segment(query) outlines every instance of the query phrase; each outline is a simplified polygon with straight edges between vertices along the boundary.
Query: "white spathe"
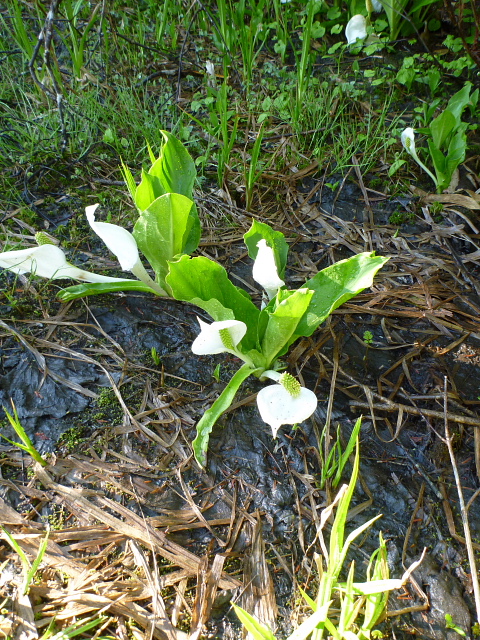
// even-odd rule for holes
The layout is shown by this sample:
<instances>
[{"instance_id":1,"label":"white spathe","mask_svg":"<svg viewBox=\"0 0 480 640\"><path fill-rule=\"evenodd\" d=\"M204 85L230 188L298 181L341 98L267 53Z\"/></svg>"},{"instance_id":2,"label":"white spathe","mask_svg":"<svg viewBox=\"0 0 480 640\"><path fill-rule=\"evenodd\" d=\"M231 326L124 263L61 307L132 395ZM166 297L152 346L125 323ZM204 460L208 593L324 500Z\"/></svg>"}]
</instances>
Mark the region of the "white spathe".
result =
<instances>
[{"instance_id":1,"label":"white spathe","mask_svg":"<svg viewBox=\"0 0 480 640\"><path fill-rule=\"evenodd\" d=\"M414 128L408 127L401 133L401 140L402 144L409 154L415 157L416 155L415 141Z\"/></svg>"},{"instance_id":2,"label":"white spathe","mask_svg":"<svg viewBox=\"0 0 480 640\"><path fill-rule=\"evenodd\" d=\"M294 395L284 386L280 383L263 387L257 395L257 405L262 418L272 429L273 437L276 438L278 430L282 425L287 424L293 425L302 422L311 416L314 412L317 406L317 397L312 391L304 387L299 387L299 391ZM278 372L268 371L263 374L272 379L281 379L281 375Z\"/></svg>"},{"instance_id":3,"label":"white spathe","mask_svg":"<svg viewBox=\"0 0 480 640\"><path fill-rule=\"evenodd\" d=\"M377 13L382 12L384 8L382 2L379 1L381 0L371 0L373 8L373 11Z\"/></svg>"},{"instance_id":4,"label":"white spathe","mask_svg":"<svg viewBox=\"0 0 480 640\"><path fill-rule=\"evenodd\" d=\"M117 258L123 270L132 271L140 262L139 254L137 244L132 234L122 227L110 223L98 222L95 219L95 211L100 204L85 207L86 216L89 223L94 232L99 236L108 248Z\"/></svg>"},{"instance_id":5,"label":"white spathe","mask_svg":"<svg viewBox=\"0 0 480 640\"><path fill-rule=\"evenodd\" d=\"M58 246L51 244L43 244L43 245L26 249L11 251L0 253L0 266L17 274L33 273L34 275L54 280L56 279L69 278L81 281L95 283L112 282L125 281L123 279L104 276L86 271L78 268L67 262L64 252Z\"/></svg>"},{"instance_id":6,"label":"white spathe","mask_svg":"<svg viewBox=\"0 0 480 640\"><path fill-rule=\"evenodd\" d=\"M252 274L253 279L264 288L270 301L276 295L279 288L285 285L285 282L279 277L272 248L268 246L264 238L257 243L258 250L256 258L253 265Z\"/></svg>"},{"instance_id":7,"label":"white spathe","mask_svg":"<svg viewBox=\"0 0 480 640\"><path fill-rule=\"evenodd\" d=\"M413 128L407 127L401 134L401 140L402 144L405 149L414 159L417 163L432 179L436 186L438 186L438 182L436 177L425 165L420 159L416 151L415 140L415 132Z\"/></svg>"},{"instance_id":8,"label":"white spathe","mask_svg":"<svg viewBox=\"0 0 480 640\"><path fill-rule=\"evenodd\" d=\"M347 24L345 30L345 34L348 45L353 44L359 39L363 39L367 37L367 22L365 16L358 14L352 17Z\"/></svg>"},{"instance_id":9,"label":"white spathe","mask_svg":"<svg viewBox=\"0 0 480 640\"><path fill-rule=\"evenodd\" d=\"M194 341L191 348L193 353L197 355L211 355L225 352L229 352L238 355L235 348L240 342L244 336L247 330L246 324L240 321L235 320L217 321L210 324L206 323L197 317L201 329L200 333ZM225 331L228 332L225 336Z\"/></svg>"},{"instance_id":10,"label":"white spathe","mask_svg":"<svg viewBox=\"0 0 480 640\"><path fill-rule=\"evenodd\" d=\"M95 219L95 211L99 205L98 204L87 206L85 209L87 219L92 229L103 241L108 248L117 258L123 270L132 272L137 278L151 288L157 295L166 296L167 294L148 274L140 259L138 248L136 241L132 234L122 227L110 223L98 222Z\"/></svg>"}]
</instances>

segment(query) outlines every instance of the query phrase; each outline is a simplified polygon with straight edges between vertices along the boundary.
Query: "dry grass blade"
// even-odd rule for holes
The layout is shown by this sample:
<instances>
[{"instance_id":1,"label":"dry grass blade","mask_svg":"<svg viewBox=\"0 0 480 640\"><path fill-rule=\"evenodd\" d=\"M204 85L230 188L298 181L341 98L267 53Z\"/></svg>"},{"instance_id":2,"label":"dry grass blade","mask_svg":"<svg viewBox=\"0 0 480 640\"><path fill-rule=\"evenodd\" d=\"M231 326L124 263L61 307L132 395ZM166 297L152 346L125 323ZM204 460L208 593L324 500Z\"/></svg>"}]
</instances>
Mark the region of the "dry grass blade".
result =
<instances>
[{"instance_id":1,"label":"dry grass blade","mask_svg":"<svg viewBox=\"0 0 480 640\"><path fill-rule=\"evenodd\" d=\"M215 554L211 567L209 567L208 556L205 556L204 560L197 576L197 588L195 600L192 613L192 620L189 640L198 640L209 617L216 595L220 578L225 560L225 555Z\"/></svg>"},{"instance_id":2,"label":"dry grass blade","mask_svg":"<svg viewBox=\"0 0 480 640\"><path fill-rule=\"evenodd\" d=\"M174 564L190 571L193 575L197 573L201 560L195 555L167 538L164 533L155 529L127 508L113 501L101 496L96 497L100 507L85 498L83 491L64 486L54 482L47 472L37 466L36 471L37 477L45 486L59 494L69 504L76 509L81 508L89 517L104 523L115 531L135 540L143 544L148 543L157 552ZM222 589L234 589L241 585L239 581L223 573L220 583ZM111 515L107 509L115 511L124 517L126 521L121 520Z\"/></svg>"},{"instance_id":3,"label":"dry grass blade","mask_svg":"<svg viewBox=\"0 0 480 640\"><path fill-rule=\"evenodd\" d=\"M152 606L155 619L154 623L156 627L160 627L168 640L179 640L186 638L186 634L176 629L170 621L167 615L164 601L161 595L159 579L157 568L155 565L155 574L152 574L144 554L137 543L130 541L130 546L137 566L142 568L146 578L152 601Z\"/></svg>"},{"instance_id":4,"label":"dry grass blade","mask_svg":"<svg viewBox=\"0 0 480 640\"><path fill-rule=\"evenodd\" d=\"M262 534L261 518L257 515L257 522L254 528L250 555L245 557L244 566L244 572L245 590L242 595L241 606L263 624L267 626L274 631L276 627L277 609L273 582L269 572L265 556L265 546ZM250 633L247 638L251 638Z\"/></svg>"}]
</instances>

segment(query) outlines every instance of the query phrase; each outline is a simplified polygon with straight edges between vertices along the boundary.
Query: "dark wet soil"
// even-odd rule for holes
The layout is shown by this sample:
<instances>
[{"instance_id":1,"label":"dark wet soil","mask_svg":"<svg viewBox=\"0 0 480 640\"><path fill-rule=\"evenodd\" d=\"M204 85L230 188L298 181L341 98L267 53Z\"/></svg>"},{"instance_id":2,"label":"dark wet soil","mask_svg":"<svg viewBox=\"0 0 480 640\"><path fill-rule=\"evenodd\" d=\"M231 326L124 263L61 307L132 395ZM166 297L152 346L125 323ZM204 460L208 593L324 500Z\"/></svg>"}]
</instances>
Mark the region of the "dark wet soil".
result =
<instances>
[{"instance_id":1,"label":"dark wet soil","mask_svg":"<svg viewBox=\"0 0 480 640\"><path fill-rule=\"evenodd\" d=\"M277 600L282 614L279 637L287 632L294 587L292 576L281 567L275 555L288 558L287 565L301 567L304 549L315 550L315 527L311 511L313 502L321 506L326 496L319 488L319 436L326 421L331 390L332 362L337 357L341 369L336 381L330 430L333 435L338 423L344 443L358 415L365 414L361 434L361 481L353 498L356 505L372 499L372 503L348 525L354 527L381 512L383 516L352 553L361 577L382 531L388 542L391 577L400 577L405 569L427 547L428 555L413 576L428 597L429 609L390 617L384 626L387 637L449 639L458 636L445 628L445 612L451 615L455 623L469 632L473 612L469 572L464 545L453 537L447 525L440 486L453 506L458 535L462 535L450 463L441 439L442 420L424 415L393 412L377 411L373 422L361 384L388 398L396 385L395 402L441 411L444 375L465 404L450 406L451 413L475 416L480 362L480 339L473 331L454 347L444 351L461 334L441 327L433 334L429 319L388 318L388 324L364 307L364 311L341 309L327 326L305 344L298 360L289 362L294 373L296 369L320 399L315 417L294 431L284 427L275 441L258 415L253 396L260 387L256 380L246 382L237 400L253 398L222 418L212 432L207 475L191 465L185 479L196 487L195 499L201 502L206 494L212 503L208 516L229 517L233 502L250 513L262 513L263 532L272 561ZM182 433L190 441L194 436L194 424L221 389L237 365L223 356L195 358L189 348L197 331L196 310L187 305L137 295L90 299L88 312L77 302L71 327L59 327L50 341L69 342L71 350L95 359L92 347L103 349L100 359L120 388L133 388L140 394L148 379L157 392L177 402L182 411ZM30 326L27 341L42 352L51 375L45 375L33 354L12 336L4 335L1 342L0 407L13 399L23 426L41 452L53 451L62 433L81 426L83 434L93 442L110 426L108 411L102 419L96 395L111 384L102 368L38 342L48 329L40 321ZM456 434L456 455L467 502L478 488L472 425L451 425ZM364 220L364 209L357 187L347 182L340 194L325 190L321 205L328 215L353 223ZM170 479L159 497L152 500L146 514L160 513L162 509L183 509L182 489ZM297 255L313 244L320 260L328 247L318 235L322 225L310 219L308 231L292 249ZM404 593L391 596L390 609L403 609L424 603L409 584ZM206 545L212 540L207 531L175 534L181 544ZM228 597L214 616L212 632L223 638L230 623L223 617L228 608ZM388 202L375 207L375 220L383 226L399 203ZM480 504L476 499L469 510L472 535L480 539ZM132 435L134 447L148 458L156 449L143 437ZM426 231L419 221L401 229L408 237ZM248 549L248 537L240 534L233 550L240 555ZM418 282L408 269L400 282L407 287ZM457 297L479 303L466 285ZM248 263L237 263L237 273L248 280ZM216 364L221 364L219 382L212 377ZM336 258L349 254L339 243ZM372 332L371 344L364 343L364 331ZM155 349L161 363L152 363L151 350ZM3 315L4 322L13 326L15 321ZM308 578L299 569L298 582ZM77 324L83 332L71 333ZM317 344L325 359L317 355ZM289 274L295 280L298 270Z\"/></svg>"}]
</instances>

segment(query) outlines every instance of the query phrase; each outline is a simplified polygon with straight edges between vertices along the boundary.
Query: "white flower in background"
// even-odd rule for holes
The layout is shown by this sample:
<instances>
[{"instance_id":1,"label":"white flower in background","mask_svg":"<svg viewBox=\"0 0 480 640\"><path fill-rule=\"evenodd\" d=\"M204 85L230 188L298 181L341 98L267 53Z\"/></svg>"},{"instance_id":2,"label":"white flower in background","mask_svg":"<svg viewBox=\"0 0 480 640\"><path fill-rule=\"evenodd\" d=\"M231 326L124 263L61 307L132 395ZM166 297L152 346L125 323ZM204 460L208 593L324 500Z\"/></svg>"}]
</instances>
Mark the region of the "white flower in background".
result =
<instances>
[{"instance_id":1,"label":"white flower in background","mask_svg":"<svg viewBox=\"0 0 480 640\"><path fill-rule=\"evenodd\" d=\"M414 159L421 168L431 177L437 187L437 179L433 174L421 161L418 156L416 151L415 140L415 133L413 128L408 127L401 133L401 140L402 144L405 149Z\"/></svg>"},{"instance_id":2,"label":"white flower in background","mask_svg":"<svg viewBox=\"0 0 480 640\"><path fill-rule=\"evenodd\" d=\"M86 207L85 211L87 219L93 231L100 237L107 247L117 258L122 269L126 271L131 271L138 279L146 284L154 290L158 295L166 295L165 291L156 283L152 279L146 271L140 259L137 244L132 234L122 227L110 223L98 222L95 219L95 211L99 205L97 204Z\"/></svg>"},{"instance_id":3,"label":"white flower in background","mask_svg":"<svg viewBox=\"0 0 480 640\"><path fill-rule=\"evenodd\" d=\"M253 267L252 272L253 279L264 288L270 301L276 295L279 288L285 285L284 281L279 278L273 250L267 244L264 238L257 243L258 251Z\"/></svg>"},{"instance_id":4,"label":"white flower in background","mask_svg":"<svg viewBox=\"0 0 480 640\"><path fill-rule=\"evenodd\" d=\"M317 406L317 398L312 391L304 387L290 374L271 371L265 371L262 376L275 380L277 384L264 387L257 395L257 405L262 419L271 426L274 438L276 438L278 430L284 424L295 424L303 422L313 414Z\"/></svg>"},{"instance_id":5,"label":"white flower in background","mask_svg":"<svg viewBox=\"0 0 480 640\"><path fill-rule=\"evenodd\" d=\"M401 140L402 144L409 154L416 158L415 138L414 129L408 126L401 134Z\"/></svg>"},{"instance_id":6,"label":"white flower in background","mask_svg":"<svg viewBox=\"0 0 480 640\"><path fill-rule=\"evenodd\" d=\"M200 333L194 341L191 348L193 353L197 355L211 355L226 352L242 357L236 348L244 336L247 330L246 324L240 321L235 320L217 321L210 324L203 322L198 316L197 318L201 329Z\"/></svg>"},{"instance_id":7,"label":"white flower in background","mask_svg":"<svg viewBox=\"0 0 480 640\"><path fill-rule=\"evenodd\" d=\"M382 2L379 1L381 0L371 0L372 5L373 7L373 11L377 13L382 12L384 9Z\"/></svg>"},{"instance_id":8,"label":"white flower in background","mask_svg":"<svg viewBox=\"0 0 480 640\"><path fill-rule=\"evenodd\" d=\"M349 21L346 26L345 30L345 34L348 45L353 44L359 39L363 39L367 37L367 24L365 16L359 14L353 16Z\"/></svg>"},{"instance_id":9,"label":"white flower in background","mask_svg":"<svg viewBox=\"0 0 480 640\"><path fill-rule=\"evenodd\" d=\"M9 251L0 253L0 266L17 274L23 274L31 272L32 274L52 280L66 278L72 278L81 281L93 283L104 283L120 281L124 281L124 279L104 276L86 271L78 268L67 262L65 254L60 248L53 244L47 243L39 246L21 250ZM40 236L38 241L42 241Z\"/></svg>"}]
</instances>

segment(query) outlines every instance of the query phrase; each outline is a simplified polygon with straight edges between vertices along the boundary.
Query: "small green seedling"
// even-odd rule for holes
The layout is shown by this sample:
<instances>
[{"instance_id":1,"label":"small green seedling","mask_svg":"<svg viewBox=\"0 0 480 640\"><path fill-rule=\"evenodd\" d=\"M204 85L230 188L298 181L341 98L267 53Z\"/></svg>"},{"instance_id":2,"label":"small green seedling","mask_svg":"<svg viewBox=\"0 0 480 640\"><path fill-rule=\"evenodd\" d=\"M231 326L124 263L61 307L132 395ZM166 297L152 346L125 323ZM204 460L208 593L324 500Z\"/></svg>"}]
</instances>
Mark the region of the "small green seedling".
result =
<instances>
[{"instance_id":1,"label":"small green seedling","mask_svg":"<svg viewBox=\"0 0 480 640\"><path fill-rule=\"evenodd\" d=\"M21 443L15 442L6 437L5 435L0 433L0 436L6 440L11 444L19 448L29 454L33 459L44 467L48 464L36 449L20 422L16 408L12 400L13 416L3 406L3 409L12 427L21 441Z\"/></svg>"},{"instance_id":2,"label":"small green seedling","mask_svg":"<svg viewBox=\"0 0 480 640\"><path fill-rule=\"evenodd\" d=\"M368 330L364 332L363 337L364 342L368 345L372 345L373 343L373 334L369 331Z\"/></svg>"},{"instance_id":3,"label":"small green seedling","mask_svg":"<svg viewBox=\"0 0 480 640\"><path fill-rule=\"evenodd\" d=\"M11 534L2 526L2 530L7 542L18 555L21 561L24 577L22 592L23 595L27 595L31 584L34 579L47 548L49 532L48 530L45 537L40 544L37 555L33 563L30 563L26 555L20 546Z\"/></svg>"},{"instance_id":4,"label":"small green seedling","mask_svg":"<svg viewBox=\"0 0 480 640\"><path fill-rule=\"evenodd\" d=\"M151 356L152 360L156 366L159 366L161 361L160 357L155 347L152 347L151 350Z\"/></svg>"},{"instance_id":5,"label":"small green seedling","mask_svg":"<svg viewBox=\"0 0 480 640\"><path fill-rule=\"evenodd\" d=\"M446 629L451 629L461 636L466 636L466 634L464 630L453 622L453 620L451 614L446 613L445 616Z\"/></svg>"}]
</instances>

